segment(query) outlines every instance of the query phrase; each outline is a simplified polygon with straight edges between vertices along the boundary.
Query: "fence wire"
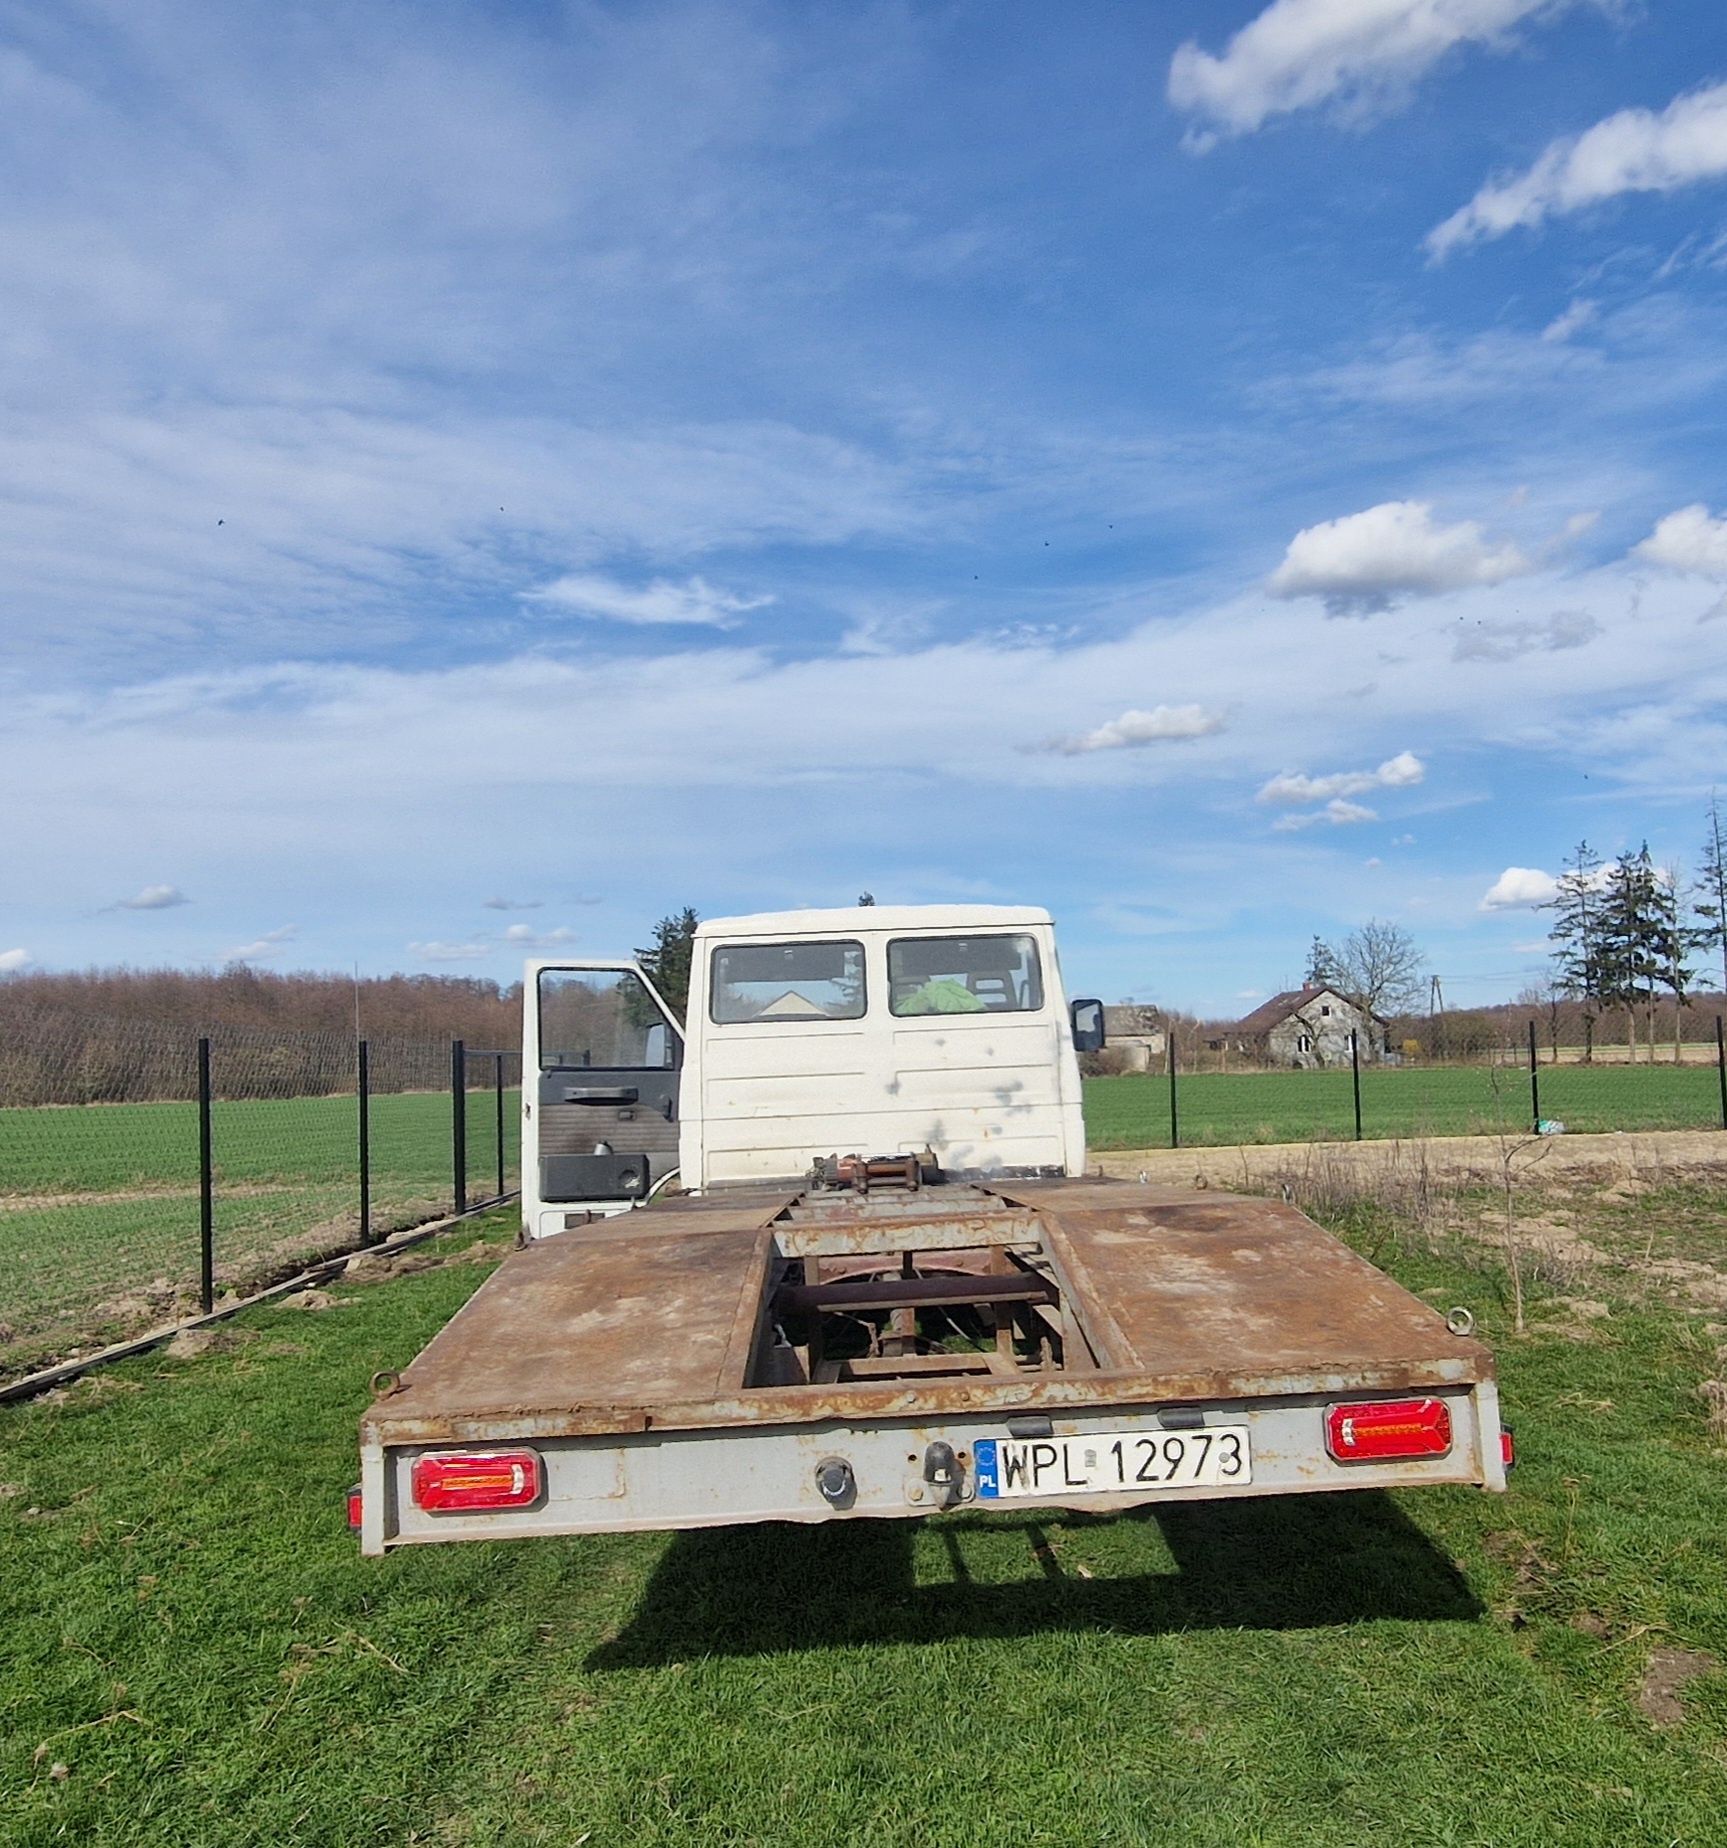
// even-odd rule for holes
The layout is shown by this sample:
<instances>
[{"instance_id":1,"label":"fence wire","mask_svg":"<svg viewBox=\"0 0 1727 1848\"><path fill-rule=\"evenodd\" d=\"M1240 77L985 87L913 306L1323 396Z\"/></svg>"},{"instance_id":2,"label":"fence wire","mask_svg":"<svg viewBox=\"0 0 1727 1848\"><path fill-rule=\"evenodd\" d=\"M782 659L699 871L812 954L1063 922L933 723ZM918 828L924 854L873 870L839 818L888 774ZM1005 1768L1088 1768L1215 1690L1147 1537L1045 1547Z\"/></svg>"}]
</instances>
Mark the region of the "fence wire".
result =
<instances>
[{"instance_id":1,"label":"fence wire","mask_svg":"<svg viewBox=\"0 0 1727 1848\"><path fill-rule=\"evenodd\" d=\"M1727 1129L1727 1062L1718 1042L1687 1049L1681 1060L1643 1057L1636 1064L1603 1048L1588 1060L1545 1044L1499 1047L1468 1061L1407 1060L1398 1063L1297 1070L1272 1066L1168 1072L1089 1077L1084 1085L1088 1144L1097 1149L1516 1134L1547 1133Z\"/></svg>"},{"instance_id":2,"label":"fence wire","mask_svg":"<svg viewBox=\"0 0 1727 1848\"><path fill-rule=\"evenodd\" d=\"M519 1187L521 1093L520 1088L521 1050L464 1048L465 1099L464 1112L464 1177L469 1200L500 1196Z\"/></svg>"},{"instance_id":3,"label":"fence wire","mask_svg":"<svg viewBox=\"0 0 1727 1848\"><path fill-rule=\"evenodd\" d=\"M183 1030L81 1017L43 1017L0 1040L0 1379L195 1314L203 1298L198 1041ZM209 1032L213 1297L244 1295L306 1263L519 1187L521 1073L519 1052L389 1037L368 1041L366 1185L363 1190L358 1045L346 1036L225 1029ZM1159 1072L1087 1080L1087 1139L1094 1149L1533 1132L1727 1128L1727 1063L1720 1035L1680 1059L1628 1062L1599 1047L1589 1060L1549 1046L1500 1047L1470 1062L1423 1060L1360 1069Z\"/></svg>"},{"instance_id":4,"label":"fence wire","mask_svg":"<svg viewBox=\"0 0 1727 1848\"><path fill-rule=\"evenodd\" d=\"M38 1020L0 1042L0 1379L196 1314L204 1298L198 1040L181 1029L83 1018ZM367 1188L363 1194L358 1045L348 1036L212 1028L209 1043L213 1301L245 1295L311 1262L451 1211L455 1190L451 1044L383 1038L368 1042ZM486 1109L471 1117L470 1206L515 1187L519 1158L519 1054L485 1061ZM499 1077L506 1116L502 1144L496 1127ZM497 1186L500 1146L507 1183Z\"/></svg>"}]
</instances>

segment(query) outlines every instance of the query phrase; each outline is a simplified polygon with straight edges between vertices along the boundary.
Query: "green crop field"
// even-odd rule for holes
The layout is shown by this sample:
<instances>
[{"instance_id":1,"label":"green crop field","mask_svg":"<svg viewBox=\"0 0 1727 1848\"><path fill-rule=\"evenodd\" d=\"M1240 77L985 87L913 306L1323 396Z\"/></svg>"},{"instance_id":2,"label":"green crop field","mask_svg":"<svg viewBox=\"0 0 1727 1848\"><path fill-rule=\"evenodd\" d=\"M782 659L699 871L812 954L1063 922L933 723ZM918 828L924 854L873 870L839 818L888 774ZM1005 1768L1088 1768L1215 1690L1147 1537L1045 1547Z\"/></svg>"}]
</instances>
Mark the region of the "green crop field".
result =
<instances>
[{"instance_id":1,"label":"green crop field","mask_svg":"<svg viewBox=\"0 0 1727 1848\"><path fill-rule=\"evenodd\" d=\"M73 1344L117 1338L193 1307L199 1268L198 1123L195 1103L167 1102L0 1110L0 1371L18 1371ZM302 1262L354 1245L358 1230L357 1100L350 1096L216 1102L213 1109L216 1288L241 1292ZM372 1222L375 1232L411 1225L448 1209L453 1195L450 1102L446 1093L376 1095L370 1101ZM497 1133L492 1094L471 1094L467 1143L472 1195L485 1198L496 1188ZM519 1092L505 1094L506 1179L514 1186L519 1136Z\"/></svg>"},{"instance_id":2,"label":"green crop field","mask_svg":"<svg viewBox=\"0 0 1727 1848\"><path fill-rule=\"evenodd\" d=\"M189 1309L198 1275L197 1113L191 1102L0 1110L0 1373L19 1371L76 1345L114 1339ZM217 1102L214 1108L217 1288L242 1291L301 1262L352 1246L357 1235L356 1102L352 1096ZM1184 1145L1347 1139L1355 1133L1349 1072L1186 1074L1178 1079L1179 1134ZM1539 1071L1542 1113L1574 1131L1716 1126L1721 1121L1718 1076L1713 1066L1562 1066ZM1522 1130L1530 1113L1528 1074L1515 1068L1410 1068L1362 1073L1363 1134L1375 1138ZM441 1092L376 1095L371 1103L373 1225L378 1231L413 1224L447 1208L452 1194L449 1099ZM1169 1145L1169 1090L1161 1075L1087 1080L1085 1104L1089 1144L1100 1150ZM493 1095L470 1093L467 1140L471 1195L481 1198L495 1187L497 1138ZM506 1181L515 1185L519 1092L505 1097Z\"/></svg>"},{"instance_id":3,"label":"green crop field","mask_svg":"<svg viewBox=\"0 0 1727 1848\"><path fill-rule=\"evenodd\" d=\"M1364 1208L1343 1227L1413 1288L1474 1306L1496 1349L1523 1460L1509 1494L1372 1492L1173 1507L1121 1518L980 1515L410 1549L380 1561L361 1559L341 1514L371 1371L406 1364L485 1274L472 1262L334 1291L330 1310L248 1310L198 1358L151 1354L0 1419L0 1845L165 1848L549 1845L627 1848L1030 1845L1052 1848L1600 1848L1709 1848L1727 1817L1727 1475L1697 1387L1720 1366L1702 1319L1611 1264L1581 1285L1608 1310L1581 1329L1537 1282L1529 1335L1511 1334L1494 1256L1436 1247ZM1579 1227L1630 1262L1682 1220L1722 1227L1722 1197L1701 1192ZM427 1248L458 1258L471 1226Z\"/></svg>"},{"instance_id":4,"label":"green crop field","mask_svg":"<svg viewBox=\"0 0 1727 1848\"><path fill-rule=\"evenodd\" d=\"M1353 1138L1355 1131L1351 1073L1346 1070L1190 1074L1177 1077L1178 1136L1183 1143L1216 1145ZM1361 1073L1362 1134L1369 1138L1487 1134L1530 1127L1532 1099L1527 1068L1415 1067L1368 1069ZM1575 1132L1721 1127L1722 1111L1718 1074L1714 1066L1563 1066L1539 1068L1540 1114ZM1168 1078L1156 1074L1086 1080L1085 1101L1088 1143L1097 1149L1168 1147L1171 1139Z\"/></svg>"}]
</instances>

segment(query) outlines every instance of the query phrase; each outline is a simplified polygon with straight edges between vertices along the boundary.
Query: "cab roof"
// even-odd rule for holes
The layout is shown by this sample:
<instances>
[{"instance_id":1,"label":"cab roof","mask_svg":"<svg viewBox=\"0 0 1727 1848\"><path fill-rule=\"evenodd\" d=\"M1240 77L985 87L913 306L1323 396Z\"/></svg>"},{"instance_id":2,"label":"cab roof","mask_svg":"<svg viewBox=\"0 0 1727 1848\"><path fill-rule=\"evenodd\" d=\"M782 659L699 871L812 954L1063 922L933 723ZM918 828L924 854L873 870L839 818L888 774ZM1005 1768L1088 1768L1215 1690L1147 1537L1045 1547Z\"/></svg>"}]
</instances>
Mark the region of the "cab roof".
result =
<instances>
[{"instance_id":1,"label":"cab roof","mask_svg":"<svg viewBox=\"0 0 1727 1848\"><path fill-rule=\"evenodd\" d=\"M699 941L720 937L815 937L869 933L940 930L961 933L985 929L995 930L1051 925L1051 912L1039 907L982 905L935 905L917 906L878 906L796 910L701 920L696 934Z\"/></svg>"}]
</instances>

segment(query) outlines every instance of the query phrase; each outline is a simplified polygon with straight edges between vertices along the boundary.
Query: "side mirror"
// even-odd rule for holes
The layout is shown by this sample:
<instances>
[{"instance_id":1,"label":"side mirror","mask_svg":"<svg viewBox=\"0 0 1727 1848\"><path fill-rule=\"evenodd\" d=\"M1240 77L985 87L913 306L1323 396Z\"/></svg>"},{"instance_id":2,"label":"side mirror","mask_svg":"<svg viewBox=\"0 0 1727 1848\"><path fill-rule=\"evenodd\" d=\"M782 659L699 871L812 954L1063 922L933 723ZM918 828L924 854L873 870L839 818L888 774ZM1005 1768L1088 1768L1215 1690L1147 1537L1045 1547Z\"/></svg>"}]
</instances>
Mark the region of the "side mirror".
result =
<instances>
[{"instance_id":1,"label":"side mirror","mask_svg":"<svg viewBox=\"0 0 1727 1848\"><path fill-rule=\"evenodd\" d=\"M1105 1045L1104 1009L1101 1001L1094 999L1076 999L1070 1005L1070 1020L1075 1053L1099 1052Z\"/></svg>"}]
</instances>

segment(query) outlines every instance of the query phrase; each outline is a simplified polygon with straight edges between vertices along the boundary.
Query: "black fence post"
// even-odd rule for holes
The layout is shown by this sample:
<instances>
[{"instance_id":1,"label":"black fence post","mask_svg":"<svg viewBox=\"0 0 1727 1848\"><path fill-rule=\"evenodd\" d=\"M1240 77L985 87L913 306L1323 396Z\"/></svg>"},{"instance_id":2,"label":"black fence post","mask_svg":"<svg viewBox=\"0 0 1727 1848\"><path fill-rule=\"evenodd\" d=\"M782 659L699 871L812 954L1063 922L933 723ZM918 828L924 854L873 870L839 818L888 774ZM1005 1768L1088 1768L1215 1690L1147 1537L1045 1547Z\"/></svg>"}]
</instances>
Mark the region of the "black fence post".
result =
<instances>
[{"instance_id":1,"label":"black fence post","mask_svg":"<svg viewBox=\"0 0 1727 1848\"><path fill-rule=\"evenodd\" d=\"M1354 1136L1356 1141L1362 1140L1362 1115L1360 1073L1357 1031L1352 1029L1350 1034L1354 1119Z\"/></svg>"},{"instance_id":2,"label":"black fence post","mask_svg":"<svg viewBox=\"0 0 1727 1848\"><path fill-rule=\"evenodd\" d=\"M370 1203L369 1118L369 1043L362 1038L357 1044L359 1204L358 1242L364 1247L372 1244Z\"/></svg>"},{"instance_id":3,"label":"black fence post","mask_svg":"<svg viewBox=\"0 0 1727 1848\"><path fill-rule=\"evenodd\" d=\"M496 1198L501 1200L505 1194L506 1172L505 1141L505 1115L504 1054L501 1050L495 1054L496 1152Z\"/></svg>"},{"instance_id":4,"label":"black fence post","mask_svg":"<svg viewBox=\"0 0 1727 1848\"><path fill-rule=\"evenodd\" d=\"M464 1041L457 1039L452 1041L451 1054L453 1182L454 1210L458 1215L467 1211L466 1150L466 1063Z\"/></svg>"},{"instance_id":5,"label":"black fence post","mask_svg":"<svg viewBox=\"0 0 1727 1848\"><path fill-rule=\"evenodd\" d=\"M1528 1038L1532 1125L1532 1133L1539 1134L1541 1118L1539 1094L1537 1038L1535 1021L1532 1017L1528 1024Z\"/></svg>"},{"instance_id":6,"label":"black fence post","mask_svg":"<svg viewBox=\"0 0 1727 1848\"><path fill-rule=\"evenodd\" d=\"M1718 1082L1721 1106L1722 1128L1727 1131L1727 1041L1724 1037L1722 1015L1717 1015L1716 1028L1718 1063Z\"/></svg>"},{"instance_id":7,"label":"black fence post","mask_svg":"<svg viewBox=\"0 0 1727 1848\"><path fill-rule=\"evenodd\" d=\"M213 1178L212 1141L212 1103L210 1041L208 1037L200 1037L197 1046L199 1115L200 1203L200 1300L202 1312L207 1315L214 1310Z\"/></svg>"},{"instance_id":8,"label":"black fence post","mask_svg":"<svg viewBox=\"0 0 1727 1848\"><path fill-rule=\"evenodd\" d=\"M1177 1068L1175 1038L1171 1030L1168 1041L1170 1145L1172 1149L1179 1148L1179 1125L1177 1099Z\"/></svg>"}]
</instances>

